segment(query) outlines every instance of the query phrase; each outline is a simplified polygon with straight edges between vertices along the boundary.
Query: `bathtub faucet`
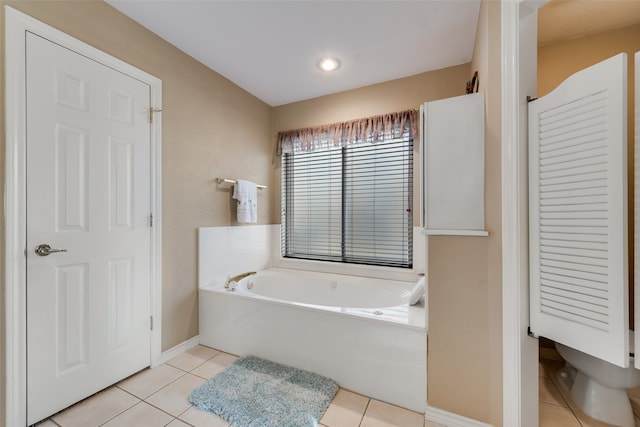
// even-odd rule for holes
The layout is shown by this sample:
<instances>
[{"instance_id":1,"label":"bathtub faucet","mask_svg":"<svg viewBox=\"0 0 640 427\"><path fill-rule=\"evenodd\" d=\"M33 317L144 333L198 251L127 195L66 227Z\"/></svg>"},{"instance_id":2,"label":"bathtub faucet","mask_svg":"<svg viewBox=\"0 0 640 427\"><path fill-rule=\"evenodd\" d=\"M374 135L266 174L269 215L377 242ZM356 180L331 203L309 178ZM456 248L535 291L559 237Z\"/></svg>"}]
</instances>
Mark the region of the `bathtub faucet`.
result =
<instances>
[{"instance_id":1,"label":"bathtub faucet","mask_svg":"<svg viewBox=\"0 0 640 427\"><path fill-rule=\"evenodd\" d=\"M257 274L257 272L248 272L240 274L239 274L230 278L226 280L224 288L229 289L231 284L231 283L240 281L241 280L249 276Z\"/></svg>"}]
</instances>

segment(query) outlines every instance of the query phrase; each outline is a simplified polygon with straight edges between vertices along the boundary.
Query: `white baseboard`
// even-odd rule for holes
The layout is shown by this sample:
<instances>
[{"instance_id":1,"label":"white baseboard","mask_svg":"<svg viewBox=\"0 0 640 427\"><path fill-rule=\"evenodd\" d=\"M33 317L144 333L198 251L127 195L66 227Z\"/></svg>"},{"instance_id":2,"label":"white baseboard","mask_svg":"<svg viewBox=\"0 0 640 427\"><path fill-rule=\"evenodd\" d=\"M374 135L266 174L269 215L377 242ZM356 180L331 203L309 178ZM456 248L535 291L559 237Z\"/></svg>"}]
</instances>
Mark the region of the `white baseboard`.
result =
<instances>
[{"instance_id":1,"label":"white baseboard","mask_svg":"<svg viewBox=\"0 0 640 427\"><path fill-rule=\"evenodd\" d=\"M489 424L482 422L456 414L437 408L428 405L425 414L426 420L434 424L438 427L493 427Z\"/></svg>"},{"instance_id":2,"label":"white baseboard","mask_svg":"<svg viewBox=\"0 0 640 427\"><path fill-rule=\"evenodd\" d=\"M166 362L176 356L200 344L199 335L197 335L181 343L162 353L160 359L159 364L162 364Z\"/></svg>"}]
</instances>

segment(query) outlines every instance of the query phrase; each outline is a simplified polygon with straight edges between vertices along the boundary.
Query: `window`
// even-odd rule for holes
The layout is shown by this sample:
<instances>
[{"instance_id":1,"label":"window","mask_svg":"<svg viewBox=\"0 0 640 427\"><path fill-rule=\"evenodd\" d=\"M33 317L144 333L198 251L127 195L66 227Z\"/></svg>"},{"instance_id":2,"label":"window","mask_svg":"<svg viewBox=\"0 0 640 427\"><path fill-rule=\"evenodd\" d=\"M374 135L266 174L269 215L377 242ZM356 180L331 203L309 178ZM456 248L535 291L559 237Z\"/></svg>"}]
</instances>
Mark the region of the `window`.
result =
<instances>
[{"instance_id":1,"label":"window","mask_svg":"<svg viewBox=\"0 0 640 427\"><path fill-rule=\"evenodd\" d=\"M360 142L347 145L323 144L322 148L311 151L290 152L282 154L282 253L284 257L349 263L379 265L412 268L413 206L413 137L410 130L403 127L395 138L388 138L380 142Z\"/></svg>"}]
</instances>

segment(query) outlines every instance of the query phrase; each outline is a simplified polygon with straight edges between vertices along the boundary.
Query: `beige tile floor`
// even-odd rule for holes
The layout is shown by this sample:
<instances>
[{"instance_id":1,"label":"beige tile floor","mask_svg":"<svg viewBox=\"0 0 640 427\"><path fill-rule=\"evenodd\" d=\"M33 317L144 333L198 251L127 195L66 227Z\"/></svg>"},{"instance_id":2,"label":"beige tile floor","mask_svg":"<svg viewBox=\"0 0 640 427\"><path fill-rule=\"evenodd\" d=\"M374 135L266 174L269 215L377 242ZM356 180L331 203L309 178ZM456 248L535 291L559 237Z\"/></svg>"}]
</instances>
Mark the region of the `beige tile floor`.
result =
<instances>
[{"instance_id":1,"label":"beige tile floor","mask_svg":"<svg viewBox=\"0 0 640 427\"><path fill-rule=\"evenodd\" d=\"M607 427L608 425L599 421L589 417L582 411L576 407L567 390L558 380L556 376L557 371L562 367L564 363L557 360L541 359L539 366L539 427ZM629 391L629 394L636 419L636 426L640 427L640 387Z\"/></svg>"},{"instance_id":2,"label":"beige tile floor","mask_svg":"<svg viewBox=\"0 0 640 427\"><path fill-rule=\"evenodd\" d=\"M37 427L90 427L94 426L117 427L183 427L187 426L202 427L229 427L229 423L210 413L196 409L186 400L191 391L234 361L238 357L204 346L198 346L153 369L147 369L63 411L40 423ZM320 422L321 427L431 427L432 423L425 423L424 415L357 394L347 390L340 389Z\"/></svg>"}]
</instances>

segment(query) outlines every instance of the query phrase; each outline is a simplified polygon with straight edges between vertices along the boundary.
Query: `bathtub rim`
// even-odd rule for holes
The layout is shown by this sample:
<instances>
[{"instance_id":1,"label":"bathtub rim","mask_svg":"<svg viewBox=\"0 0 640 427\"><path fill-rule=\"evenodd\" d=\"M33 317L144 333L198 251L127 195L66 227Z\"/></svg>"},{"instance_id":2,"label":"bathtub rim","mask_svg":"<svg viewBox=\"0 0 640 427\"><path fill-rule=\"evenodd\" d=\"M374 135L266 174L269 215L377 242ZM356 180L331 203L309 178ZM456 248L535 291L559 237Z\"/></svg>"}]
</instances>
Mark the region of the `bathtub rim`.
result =
<instances>
[{"instance_id":1,"label":"bathtub rim","mask_svg":"<svg viewBox=\"0 0 640 427\"><path fill-rule=\"evenodd\" d=\"M428 287L425 287L425 294L416 305L404 304L400 306L388 306L369 308L354 308L311 304L273 298L257 294L239 287L234 291L224 288L223 284L217 283L197 289L199 291L218 294L234 298L248 298L273 304L341 316L391 324L427 333L427 323L426 318ZM249 281L252 277L247 277L239 282L243 283ZM289 270L278 267L277 270ZM383 314L375 314L376 310Z\"/></svg>"},{"instance_id":2,"label":"bathtub rim","mask_svg":"<svg viewBox=\"0 0 640 427\"><path fill-rule=\"evenodd\" d=\"M344 298L341 294L345 293L348 301L339 300L345 304L341 308L366 309L379 309L389 307L401 306L410 300L411 294L419 281L412 282L348 275L284 269L275 267L261 270L237 283L239 288L252 294L261 295L272 299L295 302L306 304L331 307L336 305L321 303L313 298L309 298L309 294L305 292L306 284L289 283L293 288L287 286L283 288L274 283L280 276L285 281L293 280L313 283L311 289L312 293L318 291L325 293L324 284L343 290L336 296L330 297L328 302L331 302L331 298ZM282 295L283 290L286 291L286 295ZM249 286L253 281L254 287ZM370 294L366 293L370 288ZM393 302L388 298L394 298ZM319 297L324 299L325 295Z\"/></svg>"}]
</instances>

